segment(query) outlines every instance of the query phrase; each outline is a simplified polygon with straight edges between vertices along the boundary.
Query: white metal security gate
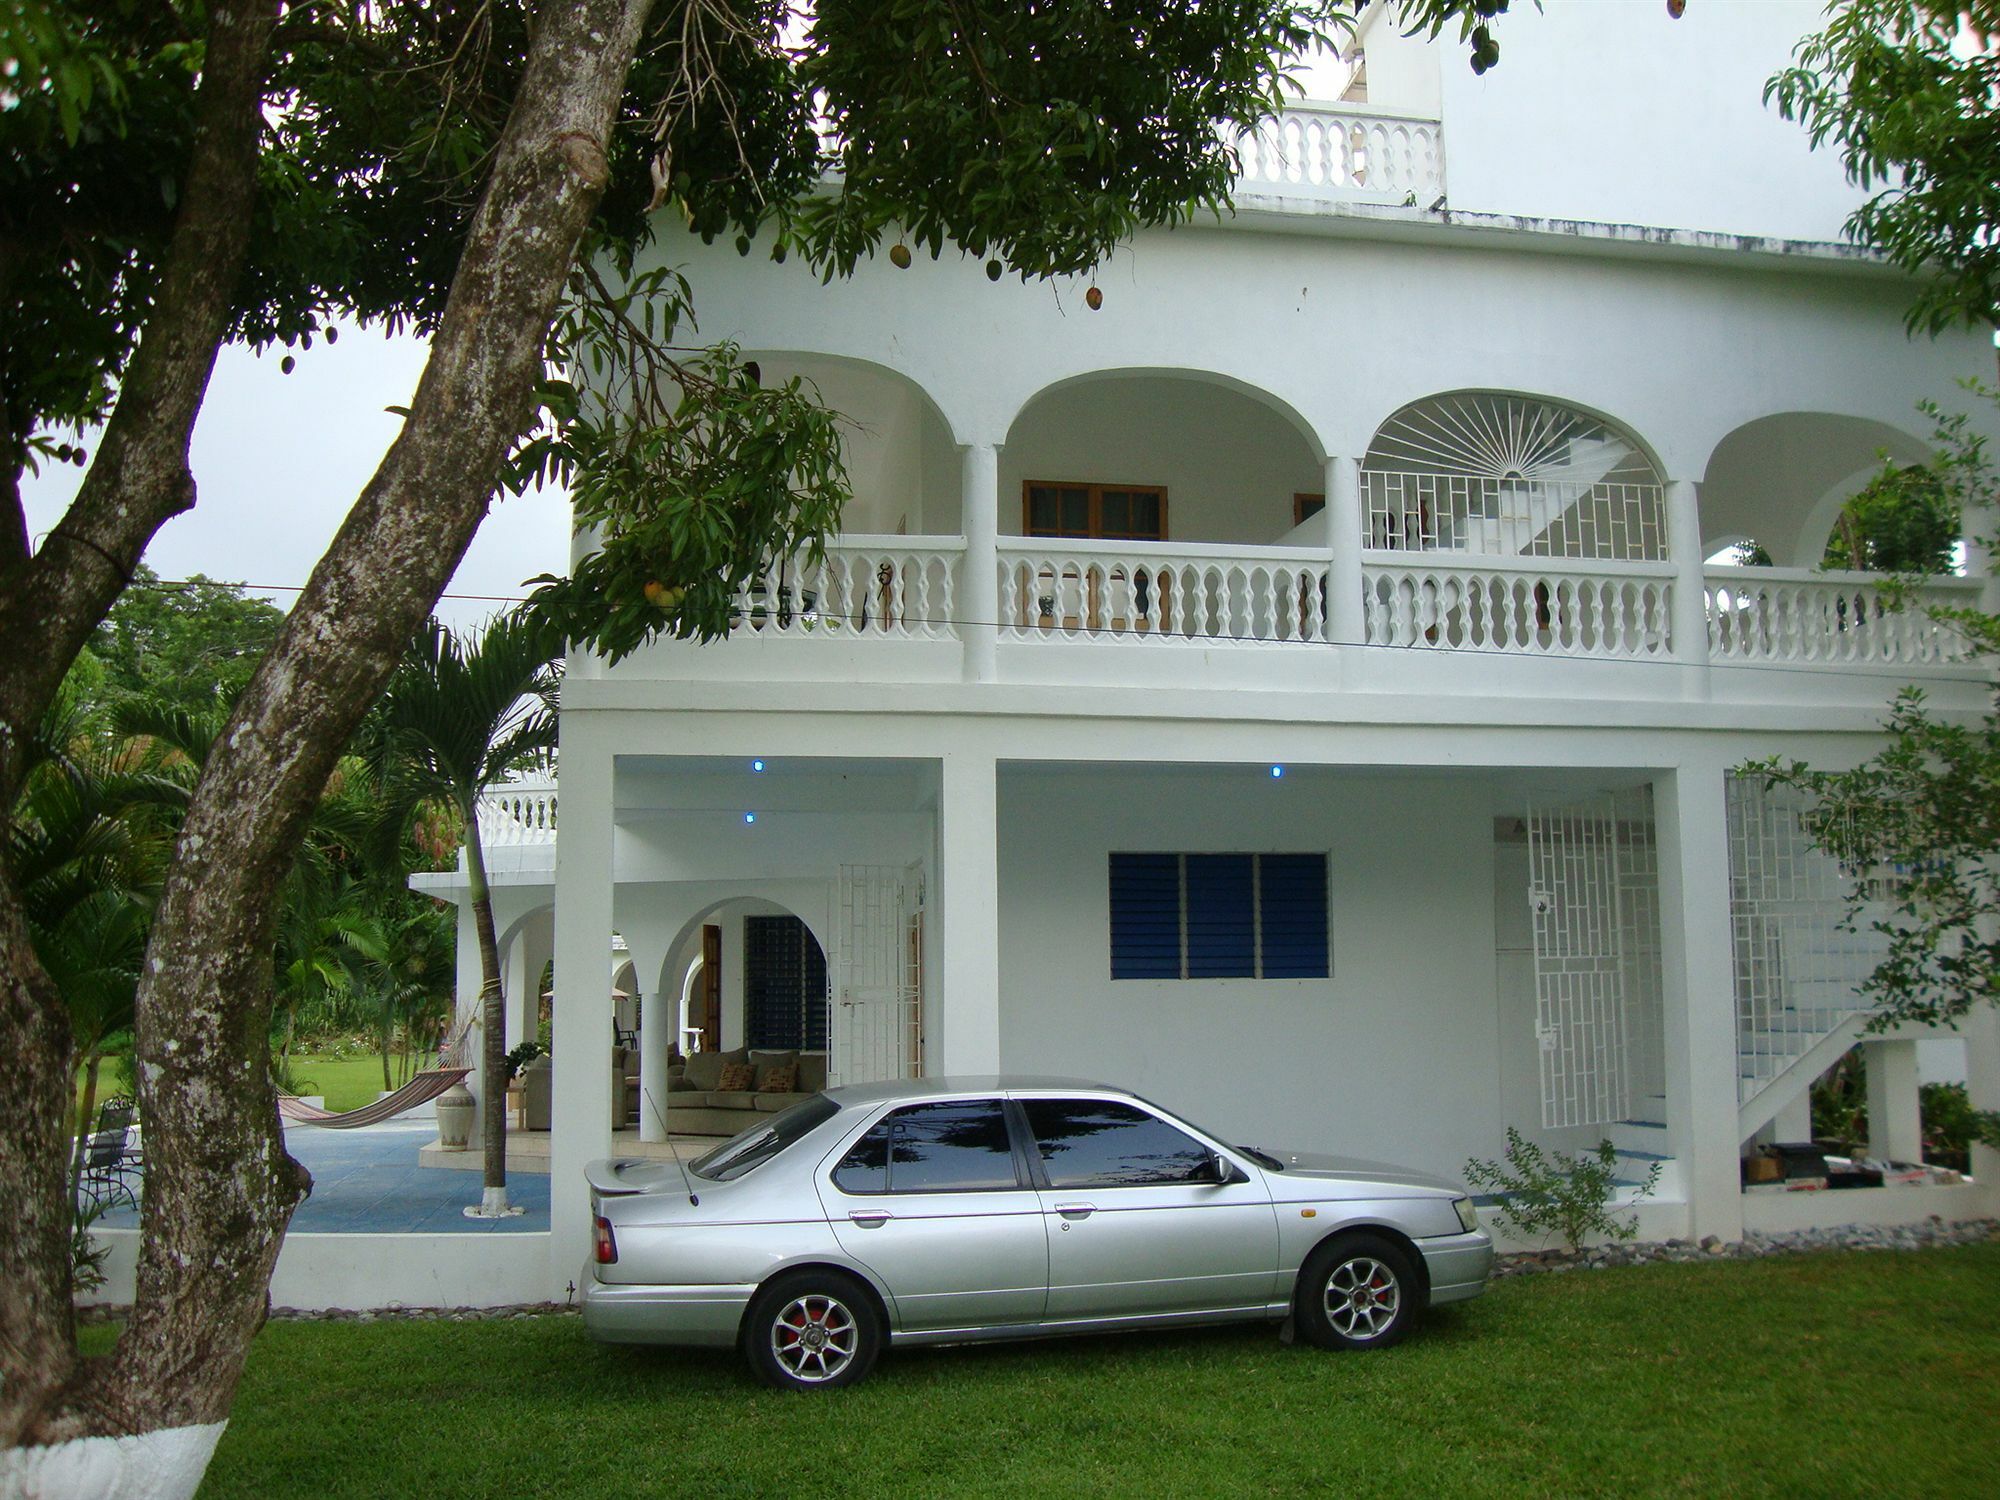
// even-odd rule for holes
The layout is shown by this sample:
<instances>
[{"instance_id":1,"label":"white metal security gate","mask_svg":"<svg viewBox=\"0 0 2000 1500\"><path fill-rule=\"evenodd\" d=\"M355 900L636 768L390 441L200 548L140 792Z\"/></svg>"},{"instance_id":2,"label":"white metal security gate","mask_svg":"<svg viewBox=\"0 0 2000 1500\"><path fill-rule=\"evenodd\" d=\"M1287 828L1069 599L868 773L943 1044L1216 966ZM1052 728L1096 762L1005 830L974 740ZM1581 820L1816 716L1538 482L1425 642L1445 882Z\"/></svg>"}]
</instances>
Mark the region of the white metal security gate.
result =
<instances>
[{"instance_id":1,"label":"white metal security gate","mask_svg":"<svg viewBox=\"0 0 2000 1500\"><path fill-rule=\"evenodd\" d=\"M1608 795L1553 807L1531 807L1528 815L1529 895L1533 927L1540 1071L1544 1128L1604 1124L1627 1117L1630 1097L1630 1077L1626 1043L1626 961L1621 912L1617 806Z\"/></svg>"},{"instance_id":2,"label":"white metal security gate","mask_svg":"<svg viewBox=\"0 0 2000 1500\"><path fill-rule=\"evenodd\" d=\"M836 947L828 1082L835 1085L922 1076L921 923L923 884L921 867L843 865L838 870L836 894Z\"/></svg>"}]
</instances>

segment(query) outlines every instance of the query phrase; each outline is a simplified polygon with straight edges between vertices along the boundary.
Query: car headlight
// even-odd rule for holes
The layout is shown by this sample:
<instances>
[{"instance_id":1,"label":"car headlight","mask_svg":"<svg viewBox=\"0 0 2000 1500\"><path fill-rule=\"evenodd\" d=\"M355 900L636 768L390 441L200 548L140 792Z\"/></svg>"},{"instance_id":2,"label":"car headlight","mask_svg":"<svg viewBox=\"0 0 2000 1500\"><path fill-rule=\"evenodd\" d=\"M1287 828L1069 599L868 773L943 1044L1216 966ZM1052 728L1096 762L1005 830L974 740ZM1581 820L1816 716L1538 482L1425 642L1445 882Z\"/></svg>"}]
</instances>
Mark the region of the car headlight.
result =
<instances>
[{"instance_id":1,"label":"car headlight","mask_svg":"<svg viewBox=\"0 0 2000 1500\"><path fill-rule=\"evenodd\" d=\"M1453 1207L1463 1230L1468 1233L1476 1231L1479 1226L1476 1207L1470 1197L1462 1196L1453 1199Z\"/></svg>"}]
</instances>

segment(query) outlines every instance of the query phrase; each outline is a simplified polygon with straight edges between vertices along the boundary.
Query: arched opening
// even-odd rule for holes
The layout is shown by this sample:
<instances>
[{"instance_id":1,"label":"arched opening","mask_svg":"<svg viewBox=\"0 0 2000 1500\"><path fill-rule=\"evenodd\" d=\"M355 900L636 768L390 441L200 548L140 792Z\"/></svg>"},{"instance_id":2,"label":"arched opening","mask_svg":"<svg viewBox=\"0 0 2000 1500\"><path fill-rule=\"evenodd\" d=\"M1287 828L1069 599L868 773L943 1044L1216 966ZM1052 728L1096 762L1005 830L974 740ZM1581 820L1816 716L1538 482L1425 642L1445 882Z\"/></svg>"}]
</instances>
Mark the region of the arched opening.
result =
<instances>
[{"instance_id":1,"label":"arched opening","mask_svg":"<svg viewBox=\"0 0 2000 1500\"><path fill-rule=\"evenodd\" d=\"M1488 555L1639 561L1662 560L1667 556L1663 485L1658 465L1637 436L1605 418L1547 398L1497 391L1457 391L1425 397L1398 410L1376 431L1362 466L1364 545L1372 549L1451 550Z\"/></svg>"},{"instance_id":2,"label":"arched opening","mask_svg":"<svg viewBox=\"0 0 2000 1500\"><path fill-rule=\"evenodd\" d=\"M1321 455L1303 418L1272 396L1218 375L1176 369L1093 372L1044 389L1024 404L1010 428L999 462L1000 533L1007 535L1134 541L1212 542L1268 545L1288 542L1309 509L1317 510L1324 481Z\"/></svg>"},{"instance_id":3,"label":"arched opening","mask_svg":"<svg viewBox=\"0 0 2000 1500\"><path fill-rule=\"evenodd\" d=\"M1921 462L1929 456L1925 444L1901 429L1870 419L1825 413L1794 412L1763 417L1738 426L1719 443L1710 457L1700 492L1703 538L1754 538L1777 567L1809 568L1819 565L1844 504L1881 469L1885 458L1898 465Z\"/></svg>"},{"instance_id":4,"label":"arched opening","mask_svg":"<svg viewBox=\"0 0 2000 1500\"><path fill-rule=\"evenodd\" d=\"M679 1051L795 1051L825 1056L828 1042L828 962L823 939L804 918L780 902L749 896L733 896L709 905L686 922L669 948L662 976L662 992L676 997L674 1044Z\"/></svg>"},{"instance_id":5,"label":"arched opening","mask_svg":"<svg viewBox=\"0 0 2000 1500\"><path fill-rule=\"evenodd\" d=\"M842 415L842 453L853 492L842 518L842 531L861 534L950 535L961 530L961 465L957 441L947 420L926 391L909 377L874 363L814 353L772 350L745 354L756 361L766 387L797 376L812 384L824 405Z\"/></svg>"}]
</instances>

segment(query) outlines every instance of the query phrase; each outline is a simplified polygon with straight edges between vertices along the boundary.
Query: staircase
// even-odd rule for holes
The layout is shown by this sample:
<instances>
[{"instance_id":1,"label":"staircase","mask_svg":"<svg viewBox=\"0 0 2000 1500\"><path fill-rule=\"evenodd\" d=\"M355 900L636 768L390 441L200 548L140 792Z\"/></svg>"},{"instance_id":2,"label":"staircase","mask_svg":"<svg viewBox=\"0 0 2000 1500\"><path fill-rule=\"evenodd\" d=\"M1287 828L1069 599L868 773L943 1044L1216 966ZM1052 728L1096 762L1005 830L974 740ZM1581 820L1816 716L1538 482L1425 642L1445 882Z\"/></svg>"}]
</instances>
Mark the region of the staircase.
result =
<instances>
[{"instance_id":1,"label":"staircase","mask_svg":"<svg viewBox=\"0 0 2000 1500\"><path fill-rule=\"evenodd\" d=\"M1487 512L1472 511L1460 523L1458 544L1462 549L1487 555L1519 556L1589 495L1591 488L1632 454L1630 445L1618 440L1573 438L1569 443L1568 462L1563 468L1540 472L1536 478L1501 481Z\"/></svg>"},{"instance_id":2,"label":"staircase","mask_svg":"<svg viewBox=\"0 0 2000 1500\"><path fill-rule=\"evenodd\" d=\"M1661 1173L1652 1195L1656 1198L1677 1198L1682 1192L1678 1161L1669 1154L1665 1095L1653 1094L1632 1099L1633 1117L1612 1123L1605 1128L1605 1138L1611 1140L1620 1158L1616 1183L1622 1189L1633 1189L1643 1184L1653 1165L1660 1165Z\"/></svg>"},{"instance_id":3,"label":"staircase","mask_svg":"<svg viewBox=\"0 0 2000 1500\"><path fill-rule=\"evenodd\" d=\"M1783 978L1778 987L1783 1003L1775 1008L1738 1003L1739 1141L1745 1141L1800 1097L1859 1040L1871 1012L1855 989L1859 979L1874 968L1884 947L1878 935L1864 931L1845 935L1821 956L1820 973L1829 977Z\"/></svg>"}]
</instances>

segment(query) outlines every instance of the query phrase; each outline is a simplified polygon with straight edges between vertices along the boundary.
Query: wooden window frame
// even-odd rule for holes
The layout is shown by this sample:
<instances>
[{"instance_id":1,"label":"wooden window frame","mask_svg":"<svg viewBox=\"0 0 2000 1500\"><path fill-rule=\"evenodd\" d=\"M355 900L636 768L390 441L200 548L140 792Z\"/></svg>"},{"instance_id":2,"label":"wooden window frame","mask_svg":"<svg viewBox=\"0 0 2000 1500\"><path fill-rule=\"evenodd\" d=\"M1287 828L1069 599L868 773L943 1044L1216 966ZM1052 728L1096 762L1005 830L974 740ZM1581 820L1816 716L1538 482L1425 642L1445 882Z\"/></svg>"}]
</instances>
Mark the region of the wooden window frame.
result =
<instances>
[{"instance_id":1,"label":"wooden window frame","mask_svg":"<svg viewBox=\"0 0 2000 1500\"><path fill-rule=\"evenodd\" d=\"M1167 486L1153 484L1112 482L1097 483L1073 480L1029 480L1022 483L1022 536L1046 539L1155 541L1162 542L1171 539ZM1085 537L1067 537L1061 533L1042 533L1031 530L1031 491L1037 488L1080 489L1088 492L1090 534ZM1102 534L1102 494L1107 490L1148 493L1158 497L1160 525L1158 536L1139 538L1105 538Z\"/></svg>"}]
</instances>

